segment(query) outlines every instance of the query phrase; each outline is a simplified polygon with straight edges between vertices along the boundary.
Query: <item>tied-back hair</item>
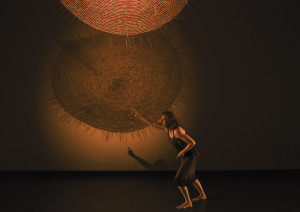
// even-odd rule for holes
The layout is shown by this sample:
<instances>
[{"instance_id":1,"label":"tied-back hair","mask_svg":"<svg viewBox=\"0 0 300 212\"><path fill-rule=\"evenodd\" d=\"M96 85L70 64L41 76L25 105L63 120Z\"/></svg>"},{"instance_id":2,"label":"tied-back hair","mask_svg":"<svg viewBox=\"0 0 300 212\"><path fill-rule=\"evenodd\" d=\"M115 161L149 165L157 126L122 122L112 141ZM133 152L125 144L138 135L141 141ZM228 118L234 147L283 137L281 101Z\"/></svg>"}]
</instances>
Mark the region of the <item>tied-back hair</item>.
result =
<instances>
[{"instance_id":1,"label":"tied-back hair","mask_svg":"<svg viewBox=\"0 0 300 212\"><path fill-rule=\"evenodd\" d=\"M170 129L174 129L173 130L179 127L180 125L179 126L179 121L180 120L176 119L175 114L171 111L166 111L164 112L160 115L165 115L167 119L166 120L166 125L167 125L166 127Z\"/></svg>"}]
</instances>

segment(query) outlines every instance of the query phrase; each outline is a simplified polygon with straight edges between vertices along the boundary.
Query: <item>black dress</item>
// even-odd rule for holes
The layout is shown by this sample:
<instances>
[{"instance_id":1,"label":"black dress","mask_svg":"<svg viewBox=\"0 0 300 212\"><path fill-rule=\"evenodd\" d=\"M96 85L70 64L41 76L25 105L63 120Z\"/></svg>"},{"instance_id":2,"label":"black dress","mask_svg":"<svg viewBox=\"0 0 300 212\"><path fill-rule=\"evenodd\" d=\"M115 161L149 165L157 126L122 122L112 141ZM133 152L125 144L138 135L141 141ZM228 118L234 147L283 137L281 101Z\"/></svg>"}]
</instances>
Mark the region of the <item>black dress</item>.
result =
<instances>
[{"instance_id":1,"label":"black dress","mask_svg":"<svg viewBox=\"0 0 300 212\"><path fill-rule=\"evenodd\" d=\"M196 146L193 147L183 155L185 156L180 159L180 163L176 174L174 178L176 186L185 186L192 183L196 180L196 164L198 160L199 156ZM168 136L170 141L177 150L179 152L183 150L187 145L188 144L181 139L174 136L174 129L173 132L173 137L172 139L169 135L169 130L168 132Z\"/></svg>"}]
</instances>

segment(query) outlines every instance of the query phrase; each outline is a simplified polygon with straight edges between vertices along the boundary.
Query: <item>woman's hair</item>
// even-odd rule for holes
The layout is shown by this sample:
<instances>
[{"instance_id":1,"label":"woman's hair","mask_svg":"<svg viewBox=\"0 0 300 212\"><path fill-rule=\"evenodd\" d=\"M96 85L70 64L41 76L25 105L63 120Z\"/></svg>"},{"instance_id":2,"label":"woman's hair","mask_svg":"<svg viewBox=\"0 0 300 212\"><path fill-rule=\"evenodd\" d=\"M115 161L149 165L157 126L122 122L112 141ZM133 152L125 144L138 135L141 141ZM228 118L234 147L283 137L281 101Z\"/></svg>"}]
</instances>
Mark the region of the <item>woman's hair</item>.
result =
<instances>
[{"instance_id":1,"label":"woman's hair","mask_svg":"<svg viewBox=\"0 0 300 212\"><path fill-rule=\"evenodd\" d=\"M166 127L170 129L177 129L175 128L179 127L179 121L180 120L176 119L175 114L171 111L166 111L164 112L160 115L165 115L167 119L166 120L166 125L167 125Z\"/></svg>"}]
</instances>

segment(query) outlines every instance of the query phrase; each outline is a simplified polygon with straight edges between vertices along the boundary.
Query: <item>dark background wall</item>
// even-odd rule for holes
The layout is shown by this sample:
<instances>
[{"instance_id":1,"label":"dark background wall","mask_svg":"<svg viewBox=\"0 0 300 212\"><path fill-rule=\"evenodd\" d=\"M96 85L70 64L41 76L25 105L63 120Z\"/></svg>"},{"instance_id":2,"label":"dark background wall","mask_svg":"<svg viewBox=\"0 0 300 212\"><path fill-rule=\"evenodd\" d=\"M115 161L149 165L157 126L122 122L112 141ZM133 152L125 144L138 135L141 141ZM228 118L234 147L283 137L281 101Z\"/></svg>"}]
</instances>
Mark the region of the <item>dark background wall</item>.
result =
<instances>
[{"instance_id":1,"label":"dark background wall","mask_svg":"<svg viewBox=\"0 0 300 212\"><path fill-rule=\"evenodd\" d=\"M238 164L234 167L240 170L243 166L248 166L254 169L259 168L299 168L298 162L299 142L299 88L296 75L299 69L298 61L299 48L299 28L297 24L299 20L292 1L285 2L281 1L197 1L197 11L190 23L191 34L195 43L195 50L194 54L199 55L200 64L203 80L203 92L199 99L199 103L205 110L199 110L196 116L205 120L199 129L199 138L207 143L207 151L214 152L215 160L208 162L215 166L216 161L226 161L232 164Z\"/></svg>"},{"instance_id":2,"label":"dark background wall","mask_svg":"<svg viewBox=\"0 0 300 212\"><path fill-rule=\"evenodd\" d=\"M297 74L299 70L299 15L293 1L239 1L235 0L221 1L201 1L190 1L188 21L180 25L184 30L192 47L191 51L197 62L197 76L199 82L194 89L195 93L187 115L191 121L184 124L191 136L201 145L201 163L198 168L202 170L251 169L299 169L300 160L299 155L300 128L299 121L299 88ZM6 2L2 7L1 22L2 29L1 38L2 43L1 72L1 119L0 170L43 170L70 169L81 170L86 169L107 170L108 164L101 166L103 158L82 163L75 159L76 155L66 161L64 154L59 155L47 144L39 117L39 75L41 62L45 57L50 42L57 30L61 30L61 19L57 18L49 5L54 5L43 1L19 2ZM110 166L114 170L144 170L134 161L124 162ZM176 154L165 149L157 158L161 158L171 162ZM166 169L176 169L175 161L170 164ZM86 166L91 163L99 165ZM149 157L154 162L155 157Z\"/></svg>"}]
</instances>

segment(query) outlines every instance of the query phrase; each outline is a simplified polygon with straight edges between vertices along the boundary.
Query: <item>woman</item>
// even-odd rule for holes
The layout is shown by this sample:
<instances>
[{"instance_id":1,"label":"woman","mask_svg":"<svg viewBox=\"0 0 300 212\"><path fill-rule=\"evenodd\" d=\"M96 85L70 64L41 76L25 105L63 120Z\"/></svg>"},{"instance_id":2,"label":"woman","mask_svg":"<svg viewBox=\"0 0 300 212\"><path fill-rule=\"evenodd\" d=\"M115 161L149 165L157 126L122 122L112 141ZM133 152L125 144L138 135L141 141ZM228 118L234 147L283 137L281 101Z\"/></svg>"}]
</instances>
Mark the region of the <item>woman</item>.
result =
<instances>
[{"instance_id":1,"label":"woman","mask_svg":"<svg viewBox=\"0 0 300 212\"><path fill-rule=\"evenodd\" d=\"M183 196L185 200L185 202L175 208L180 209L192 207L192 201L197 201L206 199L206 196L201 185L199 181L196 177L196 163L199 156L197 151L195 147L195 141L191 137L186 134L184 129L179 125L178 121L175 117L174 113L170 111L166 111L162 113L161 117L158 122L152 121L144 117L133 108L132 107L132 111L135 117L137 117L146 123L155 127L161 129L165 130L168 134L169 139L172 144L178 151L177 159L181 160L180 161L180 165L174 178L175 182ZM191 200L188 192L187 185L192 183L199 192L199 196Z\"/></svg>"}]
</instances>

